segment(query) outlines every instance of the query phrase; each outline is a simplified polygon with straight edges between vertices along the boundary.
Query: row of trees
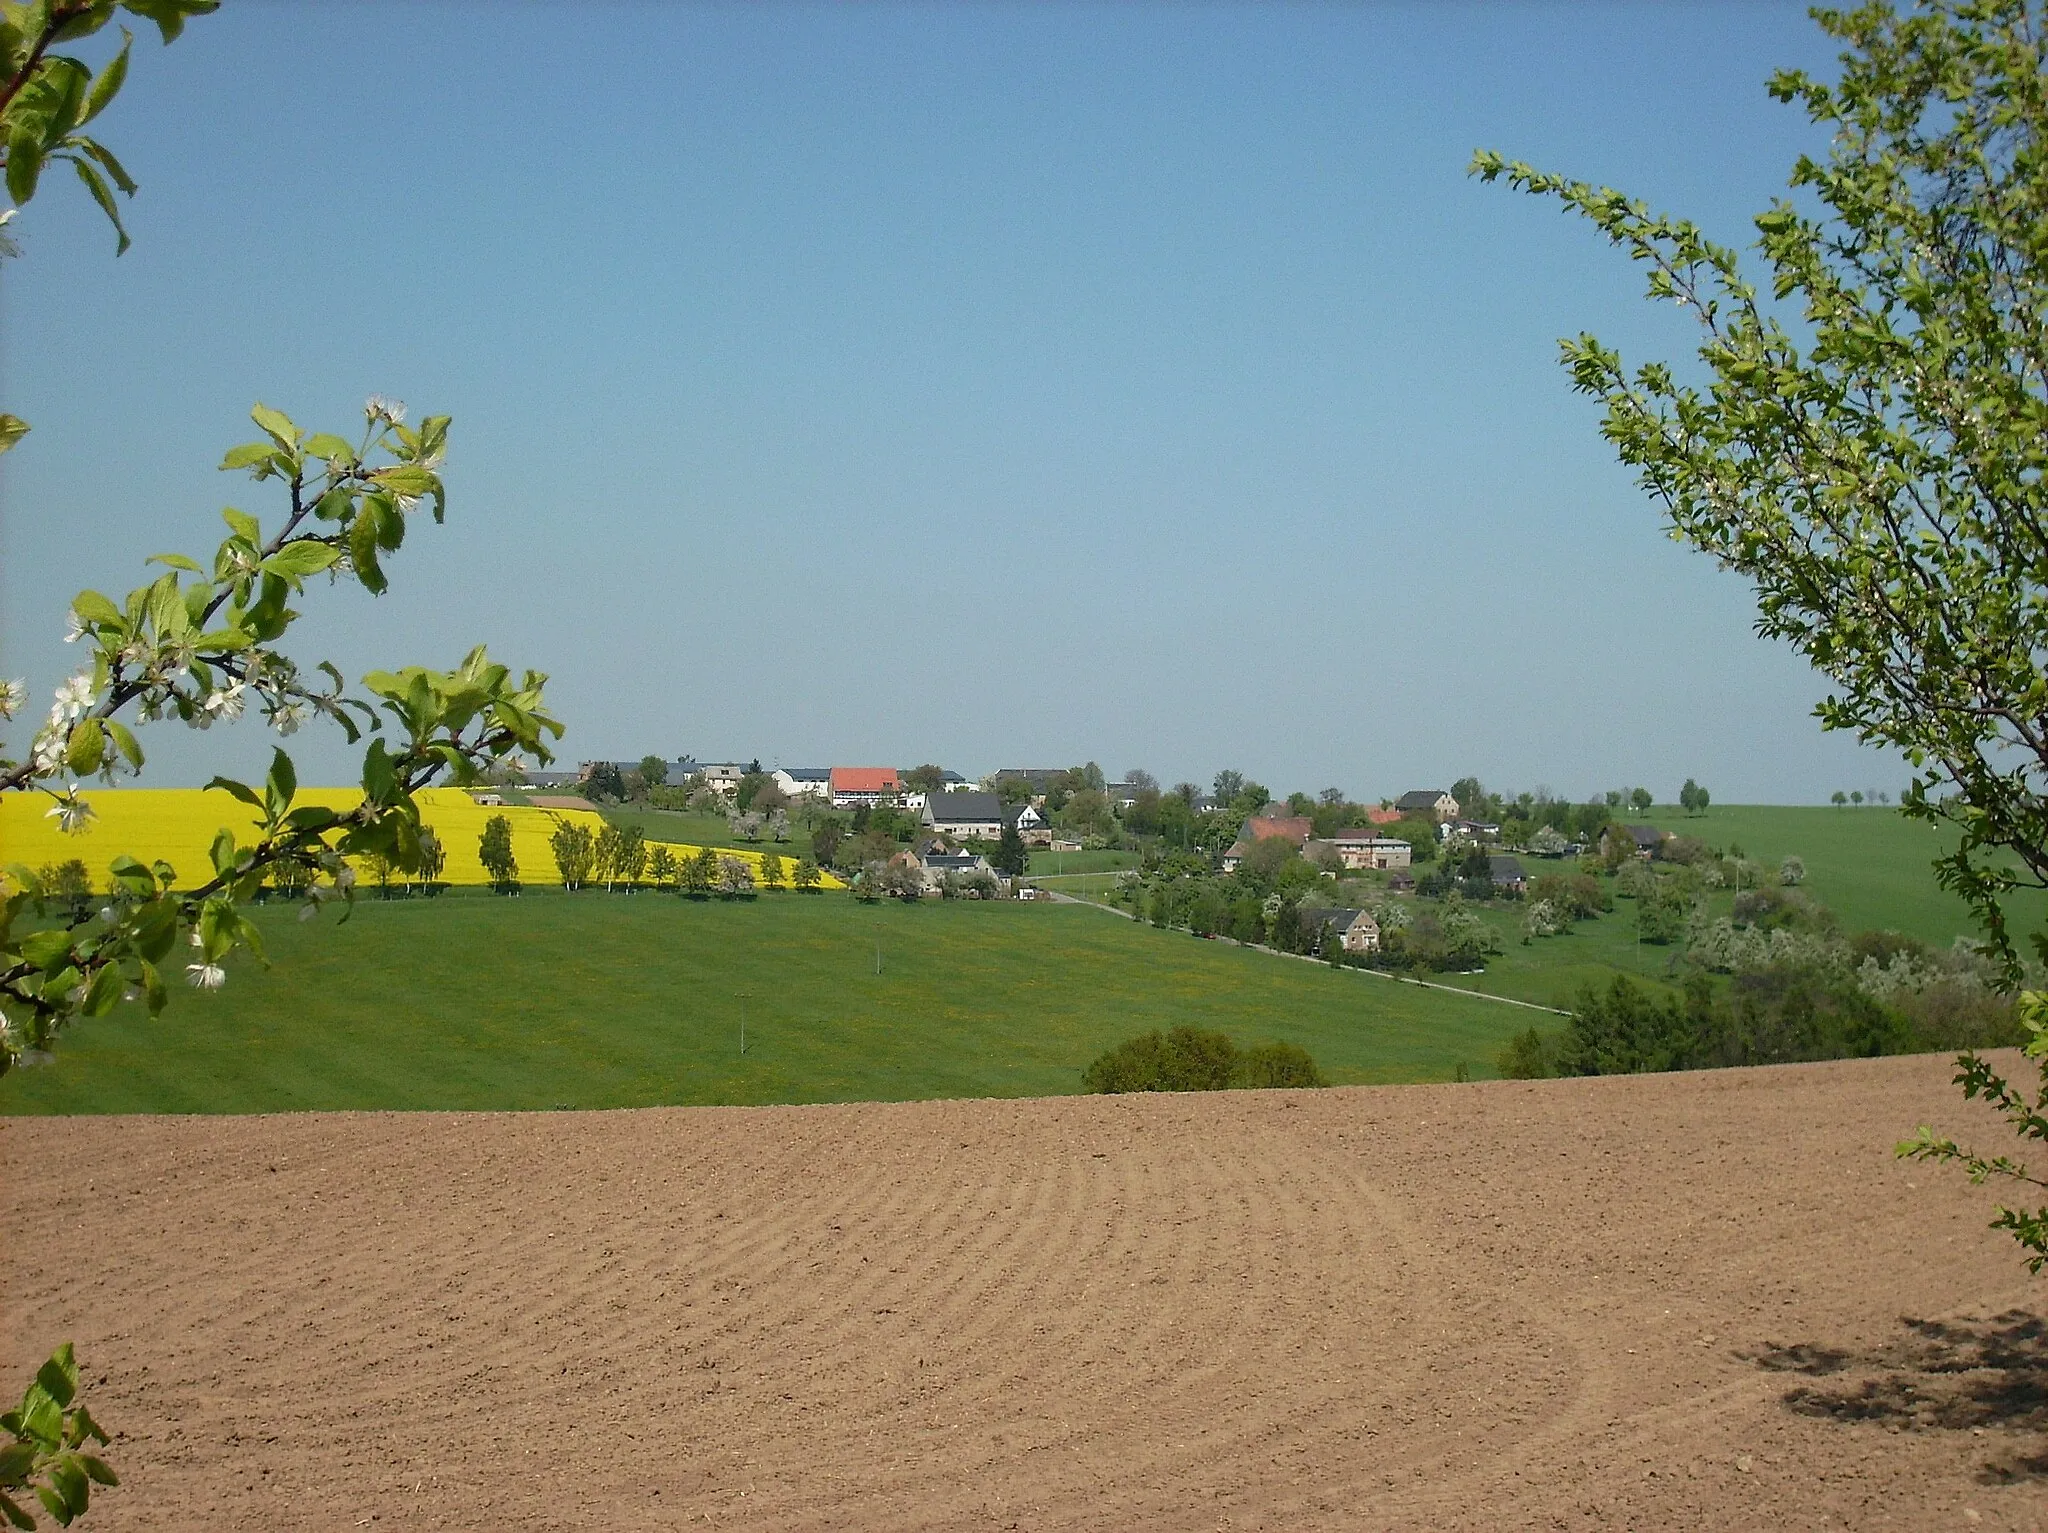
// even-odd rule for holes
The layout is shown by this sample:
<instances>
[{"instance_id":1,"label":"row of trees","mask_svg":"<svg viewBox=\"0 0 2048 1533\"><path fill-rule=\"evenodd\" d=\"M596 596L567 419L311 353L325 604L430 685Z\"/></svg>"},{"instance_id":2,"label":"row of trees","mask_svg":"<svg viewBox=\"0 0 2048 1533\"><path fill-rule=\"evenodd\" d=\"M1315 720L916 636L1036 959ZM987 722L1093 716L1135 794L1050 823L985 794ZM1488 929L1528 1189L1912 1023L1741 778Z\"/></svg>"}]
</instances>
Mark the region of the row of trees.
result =
<instances>
[{"instance_id":1,"label":"row of trees","mask_svg":"<svg viewBox=\"0 0 2048 1533\"><path fill-rule=\"evenodd\" d=\"M560 883L571 892L594 882L609 890L649 887L693 895L721 894L729 897L786 884L801 891L816 890L822 881L817 861L807 856L789 863L772 851L761 856L758 874L746 860L708 846L687 857L665 843L650 843L639 827L606 822L597 828L557 816L550 834L550 849ZM519 892L519 870L508 816L494 815L487 821L479 842L479 858L499 893Z\"/></svg>"}]
</instances>

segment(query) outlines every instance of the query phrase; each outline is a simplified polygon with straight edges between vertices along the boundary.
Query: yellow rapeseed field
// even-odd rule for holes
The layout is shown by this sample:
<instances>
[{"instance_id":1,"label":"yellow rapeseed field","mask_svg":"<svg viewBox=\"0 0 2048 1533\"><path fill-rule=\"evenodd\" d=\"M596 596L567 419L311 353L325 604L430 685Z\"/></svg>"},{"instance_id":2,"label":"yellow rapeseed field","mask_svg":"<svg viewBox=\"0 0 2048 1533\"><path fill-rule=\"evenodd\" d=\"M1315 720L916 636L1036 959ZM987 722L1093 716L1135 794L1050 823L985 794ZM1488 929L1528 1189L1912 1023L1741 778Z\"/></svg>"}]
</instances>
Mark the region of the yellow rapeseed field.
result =
<instances>
[{"instance_id":1,"label":"yellow rapeseed field","mask_svg":"<svg viewBox=\"0 0 2048 1533\"><path fill-rule=\"evenodd\" d=\"M36 868L78 857L88 866L96 888L105 888L108 863L125 852L147 862L161 859L177 870L180 886L196 885L211 876L210 846L218 829L227 825L246 841L259 823L253 811L218 790L139 789L94 789L85 795L98 816L83 835L66 836L46 813L51 801L39 793L14 793L0 796L0 864L23 863ZM521 806L479 807L466 791L428 788L418 795L424 821L435 831L448 857L442 880L454 885L484 885L490 882L477 854L486 821L502 813L510 823L520 881L532 887L558 881L549 839L556 818L585 823L596 833L603 821L589 810L547 810ZM361 800L359 790L310 788L300 790L294 804L346 809ZM762 852L720 847L720 853L745 860L759 880ZM698 846L669 842L678 855L695 855ZM821 875L822 888L844 887L828 874ZM785 886L796 859L784 855Z\"/></svg>"}]
</instances>

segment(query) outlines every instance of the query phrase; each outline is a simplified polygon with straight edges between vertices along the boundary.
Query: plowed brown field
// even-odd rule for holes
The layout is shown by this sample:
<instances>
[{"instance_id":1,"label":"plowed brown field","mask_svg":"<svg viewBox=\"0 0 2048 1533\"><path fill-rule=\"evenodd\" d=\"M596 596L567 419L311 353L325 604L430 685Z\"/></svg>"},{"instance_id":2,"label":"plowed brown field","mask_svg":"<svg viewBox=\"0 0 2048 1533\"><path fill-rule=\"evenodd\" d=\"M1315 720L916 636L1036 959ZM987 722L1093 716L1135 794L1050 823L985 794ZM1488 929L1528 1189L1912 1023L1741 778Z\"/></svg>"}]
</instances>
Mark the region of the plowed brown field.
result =
<instances>
[{"instance_id":1,"label":"plowed brown field","mask_svg":"<svg viewBox=\"0 0 2048 1533\"><path fill-rule=\"evenodd\" d=\"M1187 1096L510 1115L346 1115L0 1121L7 1378L17 1385L48 1345L75 1336L126 1482L94 1502L94 1529L997 1528L2041 1527L2048 1524L2048 1360L2039 1287L1985 1222L1990 1195L1947 1172L1895 1163L1888 1146L1917 1122L1969 1123L1939 1058L1624 1079Z\"/></svg>"}]
</instances>

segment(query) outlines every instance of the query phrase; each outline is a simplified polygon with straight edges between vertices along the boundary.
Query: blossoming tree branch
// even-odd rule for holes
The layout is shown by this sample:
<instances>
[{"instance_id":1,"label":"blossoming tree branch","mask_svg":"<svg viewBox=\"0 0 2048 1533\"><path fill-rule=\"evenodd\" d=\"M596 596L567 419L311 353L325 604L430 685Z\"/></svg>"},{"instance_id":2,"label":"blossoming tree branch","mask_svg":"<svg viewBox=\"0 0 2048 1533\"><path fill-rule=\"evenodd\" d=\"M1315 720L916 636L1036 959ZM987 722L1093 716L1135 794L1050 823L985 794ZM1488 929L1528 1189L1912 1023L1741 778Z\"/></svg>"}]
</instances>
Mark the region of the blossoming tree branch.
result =
<instances>
[{"instance_id":1,"label":"blossoming tree branch","mask_svg":"<svg viewBox=\"0 0 2048 1533\"><path fill-rule=\"evenodd\" d=\"M545 762L562 726L543 709L544 675L529 670L516 680L479 646L448 672L416 667L367 675L354 696L332 663L305 669L279 648L310 585L352 578L376 596L388 588L384 567L422 507L442 521L448 417L432 415L409 427L403 406L373 396L355 438L304 432L286 415L260 404L251 412L261 438L230 450L221 465L275 487L280 503L273 526L233 506L222 512L228 533L207 565L179 553L152 556L163 572L119 601L91 589L73 599L69 639L84 651L18 757L0 740L0 792L40 793L65 832L84 833L95 816L84 784L140 774L145 759L136 726L175 719L200 730L256 711L283 737L316 719L330 720L363 748L360 803L345 809L298 804L294 763L281 747L260 785L216 777L211 784L255 813L253 838L223 826L200 870L116 855L108 866L109 895L96 911L49 899L36 871L15 864L0 871L0 1077L74 1021L137 999L158 1013L178 975L201 989L223 984L226 958L240 946L262 955L257 930L236 908L265 881L303 891L304 917L354 893L350 857L378 858L410 873L435 853L414 795L436 781L469 782L488 764L521 755ZM0 6L0 171L13 206L0 211L1 227L32 199L47 164L67 160L127 246L114 195L137 189L112 153L78 131L109 105L125 78L131 40L98 72L54 48L102 29L120 8L156 23L167 44L214 0L39 0ZM78 1399L79 1371L67 1343L40 1369L18 1408L0 1415L0 1518L31 1528L30 1500L66 1526L87 1509L91 1487L117 1478L90 1450L108 1437ZM0 721L16 718L28 704L23 683L0 682ZM21 442L28 424L0 412L0 453Z\"/></svg>"}]
</instances>

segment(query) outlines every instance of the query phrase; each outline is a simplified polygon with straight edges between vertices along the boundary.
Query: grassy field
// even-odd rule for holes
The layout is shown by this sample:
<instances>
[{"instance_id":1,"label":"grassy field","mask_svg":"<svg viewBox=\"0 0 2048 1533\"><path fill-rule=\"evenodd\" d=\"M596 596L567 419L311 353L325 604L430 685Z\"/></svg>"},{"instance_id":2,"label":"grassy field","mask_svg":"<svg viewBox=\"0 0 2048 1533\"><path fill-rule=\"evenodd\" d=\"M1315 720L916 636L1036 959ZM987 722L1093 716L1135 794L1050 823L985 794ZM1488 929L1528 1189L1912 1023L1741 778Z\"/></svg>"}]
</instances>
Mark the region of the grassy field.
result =
<instances>
[{"instance_id":1,"label":"grassy field","mask_svg":"<svg viewBox=\"0 0 2048 1533\"><path fill-rule=\"evenodd\" d=\"M1064 875L1112 871L1137 867L1140 861L1136 852L1117 850L1072 851L1061 852L1040 849L1029 853L1028 872L1033 875Z\"/></svg>"},{"instance_id":2,"label":"grassy field","mask_svg":"<svg viewBox=\"0 0 2048 1533\"><path fill-rule=\"evenodd\" d=\"M725 815L655 809L634 805L605 805L598 811L604 819L628 827L639 827L649 840L743 848L750 851L774 851L788 860L811 854L812 846L809 830L792 819L790 841L779 843L766 839L754 844L736 841Z\"/></svg>"},{"instance_id":3,"label":"grassy field","mask_svg":"<svg viewBox=\"0 0 2048 1533\"><path fill-rule=\"evenodd\" d=\"M435 901L364 902L348 924L298 922L291 911L257 910L275 967L238 962L221 993L180 992L158 1022L131 1008L74 1027L51 1062L0 1078L0 1113L253 1112L311 1109L509 1109L1039 1095L1074 1092L1091 1057L1133 1032L1185 1023L1222 1029L1245 1043L1275 1038L1303 1045L1339 1083L1449 1079L1461 1061L1486 1076L1498 1045L1532 1013L1152 929L1090 909L1041 903L860 904L842 895L773 895L751 903L693 903L669 895L529 894L517 900L452 895ZM738 1051L743 1006L749 1051Z\"/></svg>"},{"instance_id":4,"label":"grassy field","mask_svg":"<svg viewBox=\"0 0 2048 1533\"><path fill-rule=\"evenodd\" d=\"M1979 935L1963 903L1937 887L1929 864L1954 841L1943 829L1903 818L1895 808L1714 806L1701 816L1688 816L1675 809L1657 809L1641 821L1724 848L1738 844L1746 855L1775 866L1786 855L1799 855L1809 871L1805 889L1836 912L1845 930L1892 928L1944 947L1958 935ZM2048 920L2048 898L2035 894L2016 897L2009 912L2016 932L2039 931Z\"/></svg>"}]
</instances>

